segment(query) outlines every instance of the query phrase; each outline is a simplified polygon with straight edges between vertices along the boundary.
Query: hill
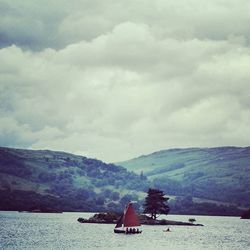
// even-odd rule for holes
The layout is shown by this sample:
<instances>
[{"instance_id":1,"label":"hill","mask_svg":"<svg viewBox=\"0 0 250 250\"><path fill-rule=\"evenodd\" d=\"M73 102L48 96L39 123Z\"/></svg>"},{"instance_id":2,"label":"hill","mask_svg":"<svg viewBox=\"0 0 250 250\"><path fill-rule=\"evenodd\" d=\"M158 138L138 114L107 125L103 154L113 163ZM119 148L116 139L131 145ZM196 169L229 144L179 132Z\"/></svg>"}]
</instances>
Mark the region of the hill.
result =
<instances>
[{"instance_id":1,"label":"hill","mask_svg":"<svg viewBox=\"0 0 250 250\"><path fill-rule=\"evenodd\" d=\"M234 204L240 206L246 207L250 206L250 147L219 147L215 148L199 148L173 149L165 150L142 156L128 161L118 163L116 164L126 168L131 171L139 173L143 172L154 184L154 186L163 190L168 194L178 196L187 197L186 200L198 199L213 202Z\"/></svg>"},{"instance_id":2,"label":"hill","mask_svg":"<svg viewBox=\"0 0 250 250\"><path fill-rule=\"evenodd\" d=\"M149 183L147 180L132 172L127 171L125 168L111 164L107 164L101 161L71 154L46 150L30 150L16 149L0 147L0 210L46 210L72 211L110 211L115 210L121 211L129 200L138 200L140 194L148 189Z\"/></svg>"},{"instance_id":3,"label":"hill","mask_svg":"<svg viewBox=\"0 0 250 250\"><path fill-rule=\"evenodd\" d=\"M181 173L187 166L183 155L182 162L176 160L176 166L174 161L167 165L163 164L163 160L164 150L160 152L161 157L155 157L162 160L162 165L156 166L156 162L150 163L144 174L140 171L145 168L140 168L141 164L135 165L137 173L120 166L113 164L107 164L101 161L67 153L45 150L32 150L16 149L0 147L0 210L39 211L76 211L95 212L110 211L121 212L129 200L137 201L136 208L143 212L144 198L149 187L162 189L170 198L170 212L177 214L231 215L241 215L242 211L237 208L238 204L228 198L228 189L224 192L226 199L218 199L210 193L218 191L212 187L204 185L200 185L197 179L204 178L203 182L212 181L207 172L202 175L190 170L185 171ZM246 171L241 177L241 181L239 185L248 178ZM242 190L242 198L250 190ZM140 163L144 160L147 162L143 157L139 157ZM244 205L248 198L239 205ZM153 153L154 157L159 154ZM219 184L216 188L220 188ZM173 174L168 176L169 173Z\"/></svg>"}]
</instances>

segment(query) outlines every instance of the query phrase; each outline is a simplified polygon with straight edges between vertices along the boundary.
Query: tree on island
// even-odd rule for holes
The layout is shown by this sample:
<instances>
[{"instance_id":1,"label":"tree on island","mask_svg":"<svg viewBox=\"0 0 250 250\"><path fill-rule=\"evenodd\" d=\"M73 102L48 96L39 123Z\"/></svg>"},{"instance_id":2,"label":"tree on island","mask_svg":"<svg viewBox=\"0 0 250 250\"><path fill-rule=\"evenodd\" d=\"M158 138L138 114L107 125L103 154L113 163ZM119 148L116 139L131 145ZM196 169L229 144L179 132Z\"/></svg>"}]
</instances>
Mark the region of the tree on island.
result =
<instances>
[{"instance_id":1,"label":"tree on island","mask_svg":"<svg viewBox=\"0 0 250 250\"><path fill-rule=\"evenodd\" d=\"M197 220L194 218L189 218L189 222L192 223L193 223Z\"/></svg>"},{"instance_id":2,"label":"tree on island","mask_svg":"<svg viewBox=\"0 0 250 250\"><path fill-rule=\"evenodd\" d=\"M170 199L167 197L165 197L165 195L163 191L156 189L152 189L150 188L147 193L148 194L146 198L145 197L145 201L144 208L145 206L144 213L152 215L151 216L151 218L155 220L157 216L157 214L163 214L167 215L168 214L170 209L168 205L165 203Z\"/></svg>"}]
</instances>

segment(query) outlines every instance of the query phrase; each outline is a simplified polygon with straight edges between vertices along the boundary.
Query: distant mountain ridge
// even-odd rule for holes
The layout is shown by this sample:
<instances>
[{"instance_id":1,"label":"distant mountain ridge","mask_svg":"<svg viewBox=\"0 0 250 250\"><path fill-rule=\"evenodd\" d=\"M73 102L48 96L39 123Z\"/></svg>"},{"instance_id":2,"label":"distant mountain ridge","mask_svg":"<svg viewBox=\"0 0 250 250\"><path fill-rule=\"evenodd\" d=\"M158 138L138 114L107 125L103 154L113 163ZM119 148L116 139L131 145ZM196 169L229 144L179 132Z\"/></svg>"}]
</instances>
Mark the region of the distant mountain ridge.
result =
<instances>
[{"instance_id":1,"label":"distant mountain ridge","mask_svg":"<svg viewBox=\"0 0 250 250\"><path fill-rule=\"evenodd\" d=\"M122 210L124 205L130 200L138 200L138 193L147 189L149 185L147 180L132 172L127 171L125 168L111 164L107 164L101 161L67 153L47 150L29 150L8 148L0 147L0 210L21 210L44 209L51 208L66 211L103 211Z\"/></svg>"},{"instance_id":2,"label":"distant mountain ridge","mask_svg":"<svg viewBox=\"0 0 250 250\"><path fill-rule=\"evenodd\" d=\"M217 147L213 148L192 148L176 149L162 150L148 155L144 155L137 158L122 162L116 164L138 173L143 172L156 186L162 189L169 194L176 195L189 195L202 198L234 203L239 205L250 206L250 147Z\"/></svg>"}]
</instances>

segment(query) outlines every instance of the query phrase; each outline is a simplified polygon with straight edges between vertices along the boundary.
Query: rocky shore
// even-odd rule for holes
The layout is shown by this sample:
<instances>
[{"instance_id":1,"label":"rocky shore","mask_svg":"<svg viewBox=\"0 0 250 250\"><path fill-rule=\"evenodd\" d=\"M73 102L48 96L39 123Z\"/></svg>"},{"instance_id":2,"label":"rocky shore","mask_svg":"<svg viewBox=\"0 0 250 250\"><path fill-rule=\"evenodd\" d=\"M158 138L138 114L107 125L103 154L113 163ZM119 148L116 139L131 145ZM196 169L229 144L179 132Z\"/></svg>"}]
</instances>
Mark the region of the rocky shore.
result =
<instances>
[{"instance_id":1,"label":"rocky shore","mask_svg":"<svg viewBox=\"0 0 250 250\"><path fill-rule=\"evenodd\" d=\"M119 214L113 213L98 213L88 219L82 218L78 218L78 222L83 223L89 223L108 224L116 224L117 221L120 216ZM163 219L159 220L153 220L153 219L146 215L139 215L139 219L141 224L144 225L170 225L189 226L204 226L201 224L195 224L190 222L186 222L167 220Z\"/></svg>"}]
</instances>

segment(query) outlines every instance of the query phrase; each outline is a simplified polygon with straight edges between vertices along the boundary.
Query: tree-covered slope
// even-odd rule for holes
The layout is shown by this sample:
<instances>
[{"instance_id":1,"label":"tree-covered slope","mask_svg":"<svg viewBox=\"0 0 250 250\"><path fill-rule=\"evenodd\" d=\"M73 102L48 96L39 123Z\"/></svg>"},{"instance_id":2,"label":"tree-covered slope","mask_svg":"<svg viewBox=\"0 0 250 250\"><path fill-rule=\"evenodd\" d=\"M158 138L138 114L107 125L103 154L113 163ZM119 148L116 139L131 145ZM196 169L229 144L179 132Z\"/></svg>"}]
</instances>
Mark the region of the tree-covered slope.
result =
<instances>
[{"instance_id":1,"label":"tree-covered slope","mask_svg":"<svg viewBox=\"0 0 250 250\"><path fill-rule=\"evenodd\" d=\"M244 206L250 206L250 147L220 147L216 148L199 148L177 149L164 150L123 162L117 164L139 173L142 171L148 178L154 182L155 186L162 189L169 194L196 197L233 203Z\"/></svg>"},{"instance_id":2,"label":"tree-covered slope","mask_svg":"<svg viewBox=\"0 0 250 250\"><path fill-rule=\"evenodd\" d=\"M122 210L125 204L130 200L137 200L141 191L146 191L149 186L148 181L143 177L128 171L124 168L113 164L106 164L98 160L88 158L62 152L57 152L45 150L28 150L5 148L0 147L0 210L18 210L45 209L49 208L67 211L93 211Z\"/></svg>"}]
</instances>

